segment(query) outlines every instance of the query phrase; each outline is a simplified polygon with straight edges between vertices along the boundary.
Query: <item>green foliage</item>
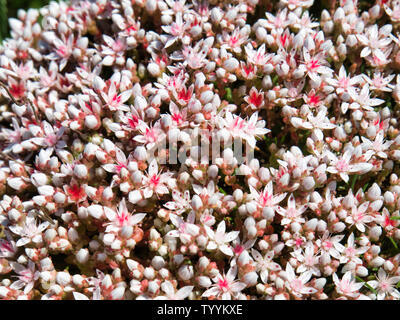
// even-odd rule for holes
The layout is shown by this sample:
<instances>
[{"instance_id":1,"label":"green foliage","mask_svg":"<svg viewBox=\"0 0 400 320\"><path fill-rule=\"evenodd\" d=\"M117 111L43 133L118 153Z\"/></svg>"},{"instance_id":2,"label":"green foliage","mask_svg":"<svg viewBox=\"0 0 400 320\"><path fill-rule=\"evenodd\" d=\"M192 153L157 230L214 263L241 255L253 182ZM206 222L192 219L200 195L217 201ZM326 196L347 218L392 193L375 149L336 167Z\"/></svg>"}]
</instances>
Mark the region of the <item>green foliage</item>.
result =
<instances>
[{"instance_id":1,"label":"green foliage","mask_svg":"<svg viewBox=\"0 0 400 320\"><path fill-rule=\"evenodd\" d=\"M40 8L46 5L51 1L47 0L7 0L0 0L0 41L1 41L8 36L9 29L8 26L8 18L17 17L18 11L20 9L28 10L30 8Z\"/></svg>"},{"instance_id":2,"label":"green foliage","mask_svg":"<svg viewBox=\"0 0 400 320\"><path fill-rule=\"evenodd\" d=\"M7 34L7 5L6 0L0 0L0 42Z\"/></svg>"}]
</instances>

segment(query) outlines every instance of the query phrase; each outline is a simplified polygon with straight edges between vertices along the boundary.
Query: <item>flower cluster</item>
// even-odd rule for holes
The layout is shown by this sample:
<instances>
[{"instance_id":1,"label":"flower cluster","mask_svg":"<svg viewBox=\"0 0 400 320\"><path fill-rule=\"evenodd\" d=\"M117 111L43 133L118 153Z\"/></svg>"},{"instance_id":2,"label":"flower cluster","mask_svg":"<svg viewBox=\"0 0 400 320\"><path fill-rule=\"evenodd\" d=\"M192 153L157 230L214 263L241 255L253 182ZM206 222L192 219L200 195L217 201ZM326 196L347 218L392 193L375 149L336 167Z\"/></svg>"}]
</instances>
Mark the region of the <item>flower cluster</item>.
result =
<instances>
[{"instance_id":1,"label":"flower cluster","mask_svg":"<svg viewBox=\"0 0 400 320\"><path fill-rule=\"evenodd\" d=\"M19 10L18 19L10 18L11 35L0 47L0 299L262 299L400 299L400 229L400 75L400 1L341 0L335 1L291 0L268 1L250 0L219 1L153 0L72 0L68 2L53 2L40 9ZM244 159L248 150L254 157Z\"/></svg>"}]
</instances>

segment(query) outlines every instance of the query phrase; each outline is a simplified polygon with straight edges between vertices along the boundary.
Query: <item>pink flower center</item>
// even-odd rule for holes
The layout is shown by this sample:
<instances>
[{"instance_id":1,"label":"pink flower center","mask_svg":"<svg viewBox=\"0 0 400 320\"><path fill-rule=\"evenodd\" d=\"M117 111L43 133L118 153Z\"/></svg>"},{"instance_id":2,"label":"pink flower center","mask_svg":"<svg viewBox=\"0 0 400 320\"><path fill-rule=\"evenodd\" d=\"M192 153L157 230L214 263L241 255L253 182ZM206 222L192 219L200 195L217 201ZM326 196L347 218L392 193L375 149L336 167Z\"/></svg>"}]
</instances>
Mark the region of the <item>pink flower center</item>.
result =
<instances>
[{"instance_id":1,"label":"pink flower center","mask_svg":"<svg viewBox=\"0 0 400 320\"><path fill-rule=\"evenodd\" d=\"M261 94L256 93L258 92L253 91L250 96L249 99L249 103L254 105L254 106L258 107L262 104L263 100L263 95Z\"/></svg>"},{"instance_id":2,"label":"pink flower center","mask_svg":"<svg viewBox=\"0 0 400 320\"><path fill-rule=\"evenodd\" d=\"M296 209L294 208L289 208L286 213L288 218L295 218L298 214Z\"/></svg>"},{"instance_id":3,"label":"pink flower center","mask_svg":"<svg viewBox=\"0 0 400 320\"><path fill-rule=\"evenodd\" d=\"M270 205L272 198L272 193L271 196L268 192L264 192L266 193L263 193L260 197L259 201L260 205L264 207L265 206L266 206Z\"/></svg>"},{"instance_id":4,"label":"pink flower center","mask_svg":"<svg viewBox=\"0 0 400 320\"><path fill-rule=\"evenodd\" d=\"M332 242L327 240L328 241L324 241L323 245L325 249L329 249L328 250L332 248L333 247L333 243Z\"/></svg>"},{"instance_id":5,"label":"pink flower center","mask_svg":"<svg viewBox=\"0 0 400 320\"><path fill-rule=\"evenodd\" d=\"M33 278L33 274L30 269L26 269L22 271L21 270L19 279L25 282L26 283L30 282Z\"/></svg>"},{"instance_id":6,"label":"pink flower center","mask_svg":"<svg viewBox=\"0 0 400 320\"><path fill-rule=\"evenodd\" d=\"M310 71L314 71L320 67L319 61L316 59L312 59L308 64L308 68Z\"/></svg>"},{"instance_id":7,"label":"pink flower center","mask_svg":"<svg viewBox=\"0 0 400 320\"><path fill-rule=\"evenodd\" d=\"M172 120L178 124L180 124L183 120L183 119L182 115L178 113L174 113L173 115L172 113Z\"/></svg>"},{"instance_id":8,"label":"pink flower center","mask_svg":"<svg viewBox=\"0 0 400 320\"><path fill-rule=\"evenodd\" d=\"M292 280L290 284L293 290L298 292L303 288L303 284L301 280L299 279L295 279L293 280Z\"/></svg>"},{"instance_id":9,"label":"pink flower center","mask_svg":"<svg viewBox=\"0 0 400 320\"><path fill-rule=\"evenodd\" d=\"M160 180L160 177L155 174L150 178L150 184L155 187L159 184Z\"/></svg>"},{"instance_id":10,"label":"pink flower center","mask_svg":"<svg viewBox=\"0 0 400 320\"><path fill-rule=\"evenodd\" d=\"M339 171L343 172L347 172L349 168L349 165L346 160L342 159L338 161L336 167Z\"/></svg>"},{"instance_id":11,"label":"pink flower center","mask_svg":"<svg viewBox=\"0 0 400 320\"><path fill-rule=\"evenodd\" d=\"M297 238L295 241L295 245L299 247L302 245L303 241L301 238Z\"/></svg>"},{"instance_id":12,"label":"pink flower center","mask_svg":"<svg viewBox=\"0 0 400 320\"><path fill-rule=\"evenodd\" d=\"M244 247L240 245L236 245L233 249L234 253L237 255L239 255L243 252L244 248Z\"/></svg>"},{"instance_id":13,"label":"pink flower center","mask_svg":"<svg viewBox=\"0 0 400 320\"><path fill-rule=\"evenodd\" d=\"M220 289L220 290L224 291L228 291L229 289L229 284L226 278L225 278L218 280L218 285Z\"/></svg>"},{"instance_id":14,"label":"pink flower center","mask_svg":"<svg viewBox=\"0 0 400 320\"><path fill-rule=\"evenodd\" d=\"M122 227L123 226L127 224L129 219L129 214L127 212L124 212L120 213L117 217L117 221L118 225Z\"/></svg>"},{"instance_id":15,"label":"pink flower center","mask_svg":"<svg viewBox=\"0 0 400 320\"><path fill-rule=\"evenodd\" d=\"M68 193L72 201L79 201L80 199L84 197L85 193L84 188L75 184L68 188Z\"/></svg>"},{"instance_id":16,"label":"pink flower center","mask_svg":"<svg viewBox=\"0 0 400 320\"><path fill-rule=\"evenodd\" d=\"M116 165L116 169L117 173L120 173L121 169L124 168L126 169L127 168L125 164L121 163L119 163Z\"/></svg>"}]
</instances>

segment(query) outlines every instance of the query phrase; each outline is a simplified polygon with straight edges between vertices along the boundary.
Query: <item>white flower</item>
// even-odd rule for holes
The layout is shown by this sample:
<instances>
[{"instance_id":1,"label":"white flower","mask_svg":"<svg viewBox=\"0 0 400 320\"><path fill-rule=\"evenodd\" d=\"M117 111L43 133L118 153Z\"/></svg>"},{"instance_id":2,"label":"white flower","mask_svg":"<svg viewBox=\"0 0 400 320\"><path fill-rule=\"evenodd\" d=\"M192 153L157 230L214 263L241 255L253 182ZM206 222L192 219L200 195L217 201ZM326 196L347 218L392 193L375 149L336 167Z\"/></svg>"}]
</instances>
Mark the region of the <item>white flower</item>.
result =
<instances>
[{"instance_id":1,"label":"white flower","mask_svg":"<svg viewBox=\"0 0 400 320\"><path fill-rule=\"evenodd\" d=\"M359 290L360 290L363 285L363 283L357 283L353 278L351 271L347 271L344 275L340 281L336 273L333 274L333 280L336 287L336 291L341 295L346 296L351 298L355 298L359 296L360 294Z\"/></svg>"},{"instance_id":2,"label":"white flower","mask_svg":"<svg viewBox=\"0 0 400 320\"><path fill-rule=\"evenodd\" d=\"M266 284L268 283L268 277L269 271L277 271L281 270L281 268L279 264L271 260L274 258L274 251L270 251L265 254L264 257L257 250L253 249L252 248L251 252L254 259L256 263L256 268L257 272L259 272L261 280Z\"/></svg>"},{"instance_id":3,"label":"white flower","mask_svg":"<svg viewBox=\"0 0 400 320\"><path fill-rule=\"evenodd\" d=\"M133 226L137 224L143 220L146 215L145 213L140 213L132 215L129 212L127 208L125 198L120 201L119 206L117 212L107 207L104 207L104 212L107 218L110 222L105 224L107 227L105 231L108 232L116 232L120 231L124 227L129 226Z\"/></svg>"},{"instance_id":4,"label":"white flower","mask_svg":"<svg viewBox=\"0 0 400 320\"><path fill-rule=\"evenodd\" d=\"M204 226L205 229L210 240L207 246L207 250L213 250L218 249L225 254L229 256L233 256L233 252L232 248L228 243L232 241L237 238L240 232L238 231L232 231L226 234L226 225L224 220L219 223L219 224L215 233L209 226Z\"/></svg>"},{"instance_id":5,"label":"white flower","mask_svg":"<svg viewBox=\"0 0 400 320\"><path fill-rule=\"evenodd\" d=\"M172 177L173 173L170 172L162 173L159 172L158 167L157 160L153 159L149 165L148 172L147 176L144 176L142 181L144 196L148 198L152 197L154 193L158 195L161 195L169 193L168 187L166 185L168 181Z\"/></svg>"},{"instance_id":6,"label":"white flower","mask_svg":"<svg viewBox=\"0 0 400 320\"><path fill-rule=\"evenodd\" d=\"M22 222L22 226L18 225L10 226L9 229L15 234L20 236L16 244L18 247L26 245L30 242L39 243L42 241L42 232L51 224L46 221L41 223L37 225L36 219L31 216L27 216L24 222Z\"/></svg>"},{"instance_id":7,"label":"white flower","mask_svg":"<svg viewBox=\"0 0 400 320\"><path fill-rule=\"evenodd\" d=\"M193 290L194 286L185 286L181 288L177 291L176 290L170 281L164 281L161 285L161 289L165 292L166 296L158 296L154 299L157 300L183 300L187 298Z\"/></svg>"},{"instance_id":8,"label":"white flower","mask_svg":"<svg viewBox=\"0 0 400 320\"><path fill-rule=\"evenodd\" d=\"M283 216L283 219L282 219L280 224L285 225L289 224L293 222L304 223L305 219L301 216L307 209L308 205L307 204L303 205L298 208L296 208L296 202L294 197L292 193L288 199L287 205L287 209L281 208L283 207L278 206L276 210L279 214Z\"/></svg>"},{"instance_id":9,"label":"white flower","mask_svg":"<svg viewBox=\"0 0 400 320\"><path fill-rule=\"evenodd\" d=\"M395 286L400 280L400 276L394 276L390 277L388 276L383 268L378 269L378 274L376 277L377 280L372 280L367 282L368 286L369 285L377 291L377 299L380 300L384 300L384 298L390 295L396 299L400 299L400 295L399 291L395 288Z\"/></svg>"},{"instance_id":10,"label":"white flower","mask_svg":"<svg viewBox=\"0 0 400 320\"><path fill-rule=\"evenodd\" d=\"M207 297L214 296L223 300L231 300L232 296L234 299L246 286L246 284L235 279L237 274L237 266L232 266L228 271L226 275L219 275L213 279L215 284L210 288L203 293L201 297Z\"/></svg>"},{"instance_id":11,"label":"white flower","mask_svg":"<svg viewBox=\"0 0 400 320\"><path fill-rule=\"evenodd\" d=\"M285 281L286 286L290 291L292 294L299 298L302 298L304 294L305 295L312 294L318 291L314 288L306 285L312 277L312 273L309 271L307 271L303 273L299 276L297 277L292 266L288 263L287 262L285 271L286 279L286 283Z\"/></svg>"},{"instance_id":12,"label":"white flower","mask_svg":"<svg viewBox=\"0 0 400 320\"><path fill-rule=\"evenodd\" d=\"M36 280L40 277L40 272L35 270L35 265L33 261L29 260L28 263L28 267L26 267L16 262L10 262L10 264L15 272L19 275L17 276L18 280L12 283L10 287L12 289L16 289L18 290L24 288L24 294L28 294L33 288Z\"/></svg>"}]
</instances>

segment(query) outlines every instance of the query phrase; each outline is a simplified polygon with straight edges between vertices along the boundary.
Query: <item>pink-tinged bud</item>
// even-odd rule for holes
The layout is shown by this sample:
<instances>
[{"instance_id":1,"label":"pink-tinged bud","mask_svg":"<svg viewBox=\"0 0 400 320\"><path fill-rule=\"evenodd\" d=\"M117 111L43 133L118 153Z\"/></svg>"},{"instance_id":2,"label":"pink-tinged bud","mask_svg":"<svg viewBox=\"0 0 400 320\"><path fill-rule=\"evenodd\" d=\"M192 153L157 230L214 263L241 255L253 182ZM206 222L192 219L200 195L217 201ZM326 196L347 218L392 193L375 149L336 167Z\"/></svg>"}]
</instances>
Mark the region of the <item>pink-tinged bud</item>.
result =
<instances>
[{"instance_id":1,"label":"pink-tinged bud","mask_svg":"<svg viewBox=\"0 0 400 320\"><path fill-rule=\"evenodd\" d=\"M337 223L333 225L332 229L335 233L339 233L343 231L344 229L345 231L346 225L342 222L337 222Z\"/></svg>"},{"instance_id":2,"label":"pink-tinged bud","mask_svg":"<svg viewBox=\"0 0 400 320\"><path fill-rule=\"evenodd\" d=\"M89 259L89 251L87 249L81 248L76 254L76 258L78 262L78 263L83 264L87 263Z\"/></svg>"},{"instance_id":3,"label":"pink-tinged bud","mask_svg":"<svg viewBox=\"0 0 400 320\"><path fill-rule=\"evenodd\" d=\"M208 177L210 177L212 179L217 177L219 169L218 168L216 165L212 165L210 166L209 167L207 171L208 175Z\"/></svg>"},{"instance_id":4,"label":"pink-tinged bud","mask_svg":"<svg viewBox=\"0 0 400 320\"><path fill-rule=\"evenodd\" d=\"M287 173L286 173L279 179L279 183L284 187L288 186L290 179L290 175Z\"/></svg>"},{"instance_id":5,"label":"pink-tinged bud","mask_svg":"<svg viewBox=\"0 0 400 320\"><path fill-rule=\"evenodd\" d=\"M208 239L206 236L202 235L201 235L197 237L196 240L197 243L199 247L205 247L207 245Z\"/></svg>"},{"instance_id":6,"label":"pink-tinged bud","mask_svg":"<svg viewBox=\"0 0 400 320\"><path fill-rule=\"evenodd\" d=\"M93 81L93 88L97 91L103 91L103 89L104 89L106 85L104 81L98 76L96 76Z\"/></svg>"},{"instance_id":7,"label":"pink-tinged bud","mask_svg":"<svg viewBox=\"0 0 400 320\"><path fill-rule=\"evenodd\" d=\"M360 277L364 277L368 276L368 269L366 267L362 266L358 266L356 269L356 274Z\"/></svg>"},{"instance_id":8,"label":"pink-tinged bud","mask_svg":"<svg viewBox=\"0 0 400 320\"><path fill-rule=\"evenodd\" d=\"M142 196L139 190L134 190L129 193L128 199L130 203L135 204L139 202L141 199L142 201Z\"/></svg>"},{"instance_id":9,"label":"pink-tinged bud","mask_svg":"<svg viewBox=\"0 0 400 320\"><path fill-rule=\"evenodd\" d=\"M244 251L239 255L238 260L239 267L240 266L244 266L249 263L250 263L251 259L250 255L249 255L248 251Z\"/></svg>"},{"instance_id":10,"label":"pink-tinged bud","mask_svg":"<svg viewBox=\"0 0 400 320\"><path fill-rule=\"evenodd\" d=\"M72 281L75 286L79 287L83 287L85 280L85 278L78 274L76 274L72 276Z\"/></svg>"},{"instance_id":11,"label":"pink-tinged bud","mask_svg":"<svg viewBox=\"0 0 400 320\"><path fill-rule=\"evenodd\" d=\"M243 191L240 189L235 189L234 193L233 191L233 196L236 202L241 202L243 199Z\"/></svg>"},{"instance_id":12,"label":"pink-tinged bud","mask_svg":"<svg viewBox=\"0 0 400 320\"><path fill-rule=\"evenodd\" d=\"M257 210L257 204L256 206L255 202L251 201L253 202L250 202L246 204L246 208L247 212L251 215L255 213Z\"/></svg>"},{"instance_id":13,"label":"pink-tinged bud","mask_svg":"<svg viewBox=\"0 0 400 320\"><path fill-rule=\"evenodd\" d=\"M367 193L367 198L368 196L369 200L374 201L380 199L381 199L381 190L377 183L374 183L369 189Z\"/></svg>"},{"instance_id":14,"label":"pink-tinged bud","mask_svg":"<svg viewBox=\"0 0 400 320\"><path fill-rule=\"evenodd\" d=\"M92 198L90 199L94 199L98 196L97 193L97 189L93 187L89 186L85 186L85 191L88 197Z\"/></svg>"},{"instance_id":15,"label":"pink-tinged bud","mask_svg":"<svg viewBox=\"0 0 400 320\"><path fill-rule=\"evenodd\" d=\"M146 10L150 13L154 13L154 12L157 8L157 0L150 0L146 1L146 6L145 4Z\"/></svg>"},{"instance_id":16,"label":"pink-tinged bud","mask_svg":"<svg viewBox=\"0 0 400 320\"><path fill-rule=\"evenodd\" d=\"M131 259L127 259L126 262L127 265L129 269L130 270L132 271L138 269L139 267L139 263L136 261Z\"/></svg>"},{"instance_id":17,"label":"pink-tinged bud","mask_svg":"<svg viewBox=\"0 0 400 320\"><path fill-rule=\"evenodd\" d=\"M9 167L12 173L16 176L22 176L25 172L24 167L21 163L14 161L9 161Z\"/></svg>"},{"instance_id":18,"label":"pink-tinged bud","mask_svg":"<svg viewBox=\"0 0 400 320\"><path fill-rule=\"evenodd\" d=\"M262 212L262 216L269 221L273 220L273 219L275 216L275 211L270 207L264 207Z\"/></svg>"},{"instance_id":19,"label":"pink-tinged bud","mask_svg":"<svg viewBox=\"0 0 400 320\"><path fill-rule=\"evenodd\" d=\"M257 233L257 228L254 226L252 226L247 229L247 233L248 237L252 239L252 238L256 237Z\"/></svg>"},{"instance_id":20,"label":"pink-tinged bud","mask_svg":"<svg viewBox=\"0 0 400 320\"><path fill-rule=\"evenodd\" d=\"M335 12L333 19L335 23L339 22L345 18L345 12L342 7L339 7Z\"/></svg>"},{"instance_id":21,"label":"pink-tinged bud","mask_svg":"<svg viewBox=\"0 0 400 320\"><path fill-rule=\"evenodd\" d=\"M87 128L96 130L97 129L100 127L101 123L95 115L87 115L85 118L85 125Z\"/></svg>"},{"instance_id":22,"label":"pink-tinged bud","mask_svg":"<svg viewBox=\"0 0 400 320\"><path fill-rule=\"evenodd\" d=\"M253 286L257 284L258 276L259 275L255 272L248 272L243 276L242 281L248 285L249 286Z\"/></svg>"},{"instance_id":23,"label":"pink-tinged bud","mask_svg":"<svg viewBox=\"0 0 400 320\"><path fill-rule=\"evenodd\" d=\"M96 154L96 151L99 150L99 147L96 145L92 143L87 143L84 149L83 153L85 158L90 161L93 160Z\"/></svg>"},{"instance_id":24,"label":"pink-tinged bud","mask_svg":"<svg viewBox=\"0 0 400 320\"><path fill-rule=\"evenodd\" d=\"M197 281L200 287L206 288L210 287L212 283L209 277L205 276L199 276L198 278L197 276Z\"/></svg>"},{"instance_id":25,"label":"pink-tinged bud","mask_svg":"<svg viewBox=\"0 0 400 320\"><path fill-rule=\"evenodd\" d=\"M68 239L72 242L74 243L78 242L80 238L79 234L75 228L69 228L68 231Z\"/></svg>"},{"instance_id":26,"label":"pink-tinged bud","mask_svg":"<svg viewBox=\"0 0 400 320\"><path fill-rule=\"evenodd\" d=\"M379 254L381 250L380 246L376 245L372 245L371 247L371 251L372 255L374 255L375 256ZM363 245L365 245L364 243Z\"/></svg>"},{"instance_id":27,"label":"pink-tinged bud","mask_svg":"<svg viewBox=\"0 0 400 320\"><path fill-rule=\"evenodd\" d=\"M65 150L59 149L57 149L57 155L60 159L62 161L66 163L71 163L74 159L73 155L69 152Z\"/></svg>"},{"instance_id":28,"label":"pink-tinged bud","mask_svg":"<svg viewBox=\"0 0 400 320\"><path fill-rule=\"evenodd\" d=\"M383 266L385 269L385 270L389 272L393 270L394 266L392 262L388 260L386 260Z\"/></svg>"},{"instance_id":29,"label":"pink-tinged bud","mask_svg":"<svg viewBox=\"0 0 400 320\"><path fill-rule=\"evenodd\" d=\"M376 257L370 262L370 266L375 268L379 267L383 265L385 261L386 260L378 256Z\"/></svg>"},{"instance_id":30,"label":"pink-tinged bud","mask_svg":"<svg viewBox=\"0 0 400 320\"><path fill-rule=\"evenodd\" d=\"M388 205L393 205L395 200L393 193L389 191L386 191L384 195L384 199L385 203L390 204Z\"/></svg>"},{"instance_id":31,"label":"pink-tinged bud","mask_svg":"<svg viewBox=\"0 0 400 320\"><path fill-rule=\"evenodd\" d=\"M153 62L152 62L148 64L147 69L150 74L154 77L158 77L160 75L161 71L159 65Z\"/></svg>"},{"instance_id":32,"label":"pink-tinged bud","mask_svg":"<svg viewBox=\"0 0 400 320\"><path fill-rule=\"evenodd\" d=\"M269 181L271 176L270 175L270 170L269 172L268 168L262 167L258 170L258 176L260 177L261 181L265 183Z\"/></svg>"},{"instance_id":33,"label":"pink-tinged bud","mask_svg":"<svg viewBox=\"0 0 400 320\"><path fill-rule=\"evenodd\" d=\"M60 285L65 287L66 286L70 283L72 279L70 274L67 272L58 272L56 278L57 283Z\"/></svg>"},{"instance_id":34,"label":"pink-tinged bud","mask_svg":"<svg viewBox=\"0 0 400 320\"><path fill-rule=\"evenodd\" d=\"M123 299L125 291L125 287L121 286L120 286L116 288L111 292L111 299L114 300L119 300Z\"/></svg>"},{"instance_id":35,"label":"pink-tinged bud","mask_svg":"<svg viewBox=\"0 0 400 320\"><path fill-rule=\"evenodd\" d=\"M327 253L325 253L320 256L320 261L322 265L327 265L331 263L331 258L329 254Z\"/></svg>"},{"instance_id":36,"label":"pink-tinged bud","mask_svg":"<svg viewBox=\"0 0 400 320\"><path fill-rule=\"evenodd\" d=\"M45 174L41 173L35 173L31 175L31 180L32 184L33 184L37 187L44 185L46 185L48 182L48 178Z\"/></svg>"},{"instance_id":37,"label":"pink-tinged bud","mask_svg":"<svg viewBox=\"0 0 400 320\"><path fill-rule=\"evenodd\" d=\"M160 287L157 282L158 281L149 281L148 286L148 292L153 295L157 293L159 291Z\"/></svg>"},{"instance_id":38,"label":"pink-tinged bud","mask_svg":"<svg viewBox=\"0 0 400 320\"><path fill-rule=\"evenodd\" d=\"M140 184L142 181L143 175L141 171L138 171L134 172L131 176L131 180L132 178L133 183L138 184Z\"/></svg>"},{"instance_id":39,"label":"pink-tinged bud","mask_svg":"<svg viewBox=\"0 0 400 320\"><path fill-rule=\"evenodd\" d=\"M247 217L245 221L244 220L244 225L247 230L249 228L255 226L255 219L252 217Z\"/></svg>"},{"instance_id":40,"label":"pink-tinged bud","mask_svg":"<svg viewBox=\"0 0 400 320\"><path fill-rule=\"evenodd\" d=\"M378 240L382 233L382 228L379 226L375 226L369 229L369 235L371 239L371 240L376 241Z\"/></svg>"},{"instance_id":41,"label":"pink-tinged bud","mask_svg":"<svg viewBox=\"0 0 400 320\"><path fill-rule=\"evenodd\" d=\"M325 278L319 278L315 280L315 282L314 287L318 290L319 290L323 289L327 281Z\"/></svg>"},{"instance_id":42,"label":"pink-tinged bud","mask_svg":"<svg viewBox=\"0 0 400 320\"><path fill-rule=\"evenodd\" d=\"M315 185L315 182L313 177L309 176L303 179L301 184L304 189L308 191L313 189Z\"/></svg>"},{"instance_id":43,"label":"pink-tinged bud","mask_svg":"<svg viewBox=\"0 0 400 320\"><path fill-rule=\"evenodd\" d=\"M233 72L239 67L239 63L237 59L234 58L230 58L226 60L223 65L225 69L229 72Z\"/></svg>"},{"instance_id":44,"label":"pink-tinged bud","mask_svg":"<svg viewBox=\"0 0 400 320\"><path fill-rule=\"evenodd\" d=\"M155 276L155 271L152 267L148 267L146 268L145 268L143 273L144 277L150 280L152 280Z\"/></svg>"},{"instance_id":45,"label":"pink-tinged bud","mask_svg":"<svg viewBox=\"0 0 400 320\"><path fill-rule=\"evenodd\" d=\"M180 267L178 271L178 275L182 280L186 281L192 278L194 274L193 266L188 265L184 265Z\"/></svg>"},{"instance_id":46,"label":"pink-tinged bud","mask_svg":"<svg viewBox=\"0 0 400 320\"><path fill-rule=\"evenodd\" d=\"M223 14L222 10L218 7L214 7L211 11L210 13L210 17L212 22L218 25L221 20L222 20Z\"/></svg>"},{"instance_id":47,"label":"pink-tinged bud","mask_svg":"<svg viewBox=\"0 0 400 320\"><path fill-rule=\"evenodd\" d=\"M92 205L88 207L87 206L87 210L89 214L89 215L96 219L100 219L104 214L103 207L100 205Z\"/></svg>"},{"instance_id":48,"label":"pink-tinged bud","mask_svg":"<svg viewBox=\"0 0 400 320\"><path fill-rule=\"evenodd\" d=\"M47 229L45 232L44 237L45 241L50 242L52 242L55 238L57 235L57 234L56 230L52 229Z\"/></svg>"},{"instance_id":49,"label":"pink-tinged bud","mask_svg":"<svg viewBox=\"0 0 400 320\"><path fill-rule=\"evenodd\" d=\"M151 261L153 268L154 266L155 270L159 270L165 266L165 260L160 256L155 256L154 258L153 256L152 263Z\"/></svg>"},{"instance_id":50,"label":"pink-tinged bud","mask_svg":"<svg viewBox=\"0 0 400 320\"><path fill-rule=\"evenodd\" d=\"M107 187L103 190L102 197L105 201L111 201L113 199L114 195L114 194L111 187Z\"/></svg>"},{"instance_id":51,"label":"pink-tinged bud","mask_svg":"<svg viewBox=\"0 0 400 320\"><path fill-rule=\"evenodd\" d=\"M191 204L192 208L197 211L198 210L203 206L202 200L201 199L198 195L194 195L192 199Z\"/></svg>"},{"instance_id":52,"label":"pink-tinged bud","mask_svg":"<svg viewBox=\"0 0 400 320\"><path fill-rule=\"evenodd\" d=\"M103 243L108 246L111 246L113 243L115 239L115 235L110 233L108 233L104 235L103 239Z\"/></svg>"},{"instance_id":53,"label":"pink-tinged bud","mask_svg":"<svg viewBox=\"0 0 400 320\"><path fill-rule=\"evenodd\" d=\"M49 289L49 293L53 293L55 295L60 295L63 291L62 287L59 285L56 284L52 285Z\"/></svg>"},{"instance_id":54,"label":"pink-tinged bud","mask_svg":"<svg viewBox=\"0 0 400 320\"><path fill-rule=\"evenodd\" d=\"M22 178L16 177L17 178L12 178L7 180L7 184L12 188L15 190L20 191L22 191L24 189L28 186L24 181Z\"/></svg>"},{"instance_id":55,"label":"pink-tinged bud","mask_svg":"<svg viewBox=\"0 0 400 320\"><path fill-rule=\"evenodd\" d=\"M293 233L298 233L301 229L301 225L299 223L295 222L294 221L291 225L291 229Z\"/></svg>"}]
</instances>

